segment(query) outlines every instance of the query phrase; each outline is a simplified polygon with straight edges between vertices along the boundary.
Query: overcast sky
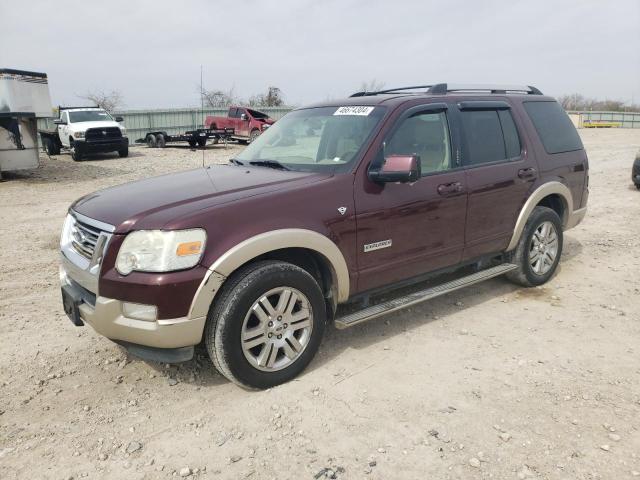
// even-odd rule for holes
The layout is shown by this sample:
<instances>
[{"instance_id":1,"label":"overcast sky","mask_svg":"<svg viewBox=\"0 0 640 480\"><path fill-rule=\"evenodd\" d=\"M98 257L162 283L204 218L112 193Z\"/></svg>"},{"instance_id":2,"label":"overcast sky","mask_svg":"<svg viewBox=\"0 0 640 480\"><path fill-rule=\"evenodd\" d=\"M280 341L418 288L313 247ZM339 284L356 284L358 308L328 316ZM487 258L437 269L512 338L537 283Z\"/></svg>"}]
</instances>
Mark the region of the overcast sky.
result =
<instances>
[{"instance_id":1,"label":"overcast sky","mask_svg":"<svg viewBox=\"0 0 640 480\"><path fill-rule=\"evenodd\" d=\"M640 102L640 0L432 1L315 0L133 1L66 1L0 0L0 67L42 71L48 73L53 104L78 104L77 96L91 90L120 90L127 108L198 106L201 64L204 70L204 88L234 89L236 94L246 98L273 85L281 88L288 103L297 105L349 95L365 80L378 79L388 87L438 82L531 84L552 95L577 92L590 96Z\"/></svg>"}]
</instances>

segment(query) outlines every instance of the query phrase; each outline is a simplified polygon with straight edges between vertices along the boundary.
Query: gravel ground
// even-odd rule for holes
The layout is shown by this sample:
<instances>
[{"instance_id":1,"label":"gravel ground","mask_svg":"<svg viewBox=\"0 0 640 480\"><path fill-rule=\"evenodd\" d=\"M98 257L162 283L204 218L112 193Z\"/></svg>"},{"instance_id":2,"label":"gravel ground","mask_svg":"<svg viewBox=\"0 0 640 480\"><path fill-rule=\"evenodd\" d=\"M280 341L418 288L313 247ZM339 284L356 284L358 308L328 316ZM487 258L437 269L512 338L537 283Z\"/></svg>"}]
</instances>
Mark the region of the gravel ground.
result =
<instances>
[{"instance_id":1,"label":"gravel ground","mask_svg":"<svg viewBox=\"0 0 640 480\"><path fill-rule=\"evenodd\" d=\"M591 163L591 192L588 218L567 235L560 272L543 288L521 289L499 278L342 332L329 328L319 354L304 374L288 384L262 392L245 392L216 374L202 351L193 361L177 366L153 364L128 357L120 348L87 328L74 328L62 312L58 282L58 236L67 207L77 197L100 188L140 178L201 166L202 152L179 147L160 150L134 148L127 160L109 156L74 164L68 155L42 159L41 167L34 172L8 175L0 190L0 478L60 479L79 478L147 479L181 477L212 479L477 479L613 479L640 477L640 194L630 183L630 167L640 144L640 130L582 130ZM204 163L226 161L239 147L208 146Z\"/></svg>"}]
</instances>

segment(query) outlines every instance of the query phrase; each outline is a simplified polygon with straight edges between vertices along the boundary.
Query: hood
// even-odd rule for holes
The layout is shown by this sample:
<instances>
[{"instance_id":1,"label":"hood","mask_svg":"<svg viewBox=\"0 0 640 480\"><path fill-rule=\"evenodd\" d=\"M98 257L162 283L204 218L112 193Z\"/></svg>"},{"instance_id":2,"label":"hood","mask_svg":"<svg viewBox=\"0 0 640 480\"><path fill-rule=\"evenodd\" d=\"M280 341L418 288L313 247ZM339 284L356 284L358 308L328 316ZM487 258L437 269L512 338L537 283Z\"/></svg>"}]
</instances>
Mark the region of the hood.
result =
<instances>
[{"instance_id":1,"label":"hood","mask_svg":"<svg viewBox=\"0 0 640 480\"><path fill-rule=\"evenodd\" d=\"M150 178L113 187L84 196L75 202L70 208L85 216L116 226L116 233L124 233L136 229L161 229L169 222L176 219L191 216L198 211L242 199L321 180L330 176L325 174L284 171L261 167L246 167L226 165L213 165L213 166Z\"/></svg>"},{"instance_id":2,"label":"hood","mask_svg":"<svg viewBox=\"0 0 640 480\"><path fill-rule=\"evenodd\" d=\"M118 122L112 121L96 121L92 122L85 122L73 123L69 124L69 128L74 132L79 131L85 131L91 128L119 127L121 128L121 126Z\"/></svg>"}]
</instances>

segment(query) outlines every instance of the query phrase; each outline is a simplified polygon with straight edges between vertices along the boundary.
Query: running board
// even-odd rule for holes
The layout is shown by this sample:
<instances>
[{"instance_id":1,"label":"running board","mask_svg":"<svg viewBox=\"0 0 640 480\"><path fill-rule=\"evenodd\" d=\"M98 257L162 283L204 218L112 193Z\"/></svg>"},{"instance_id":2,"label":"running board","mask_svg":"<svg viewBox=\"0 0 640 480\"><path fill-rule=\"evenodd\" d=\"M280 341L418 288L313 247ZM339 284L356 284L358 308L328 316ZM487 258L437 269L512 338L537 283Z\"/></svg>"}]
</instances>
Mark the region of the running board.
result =
<instances>
[{"instance_id":1,"label":"running board","mask_svg":"<svg viewBox=\"0 0 640 480\"><path fill-rule=\"evenodd\" d=\"M517 265L506 263L493 267L432 287L404 296L400 297L336 318L335 321L336 328L340 329L344 329L358 324L387 314L457 290L492 278L506 273L513 270L517 269Z\"/></svg>"}]
</instances>

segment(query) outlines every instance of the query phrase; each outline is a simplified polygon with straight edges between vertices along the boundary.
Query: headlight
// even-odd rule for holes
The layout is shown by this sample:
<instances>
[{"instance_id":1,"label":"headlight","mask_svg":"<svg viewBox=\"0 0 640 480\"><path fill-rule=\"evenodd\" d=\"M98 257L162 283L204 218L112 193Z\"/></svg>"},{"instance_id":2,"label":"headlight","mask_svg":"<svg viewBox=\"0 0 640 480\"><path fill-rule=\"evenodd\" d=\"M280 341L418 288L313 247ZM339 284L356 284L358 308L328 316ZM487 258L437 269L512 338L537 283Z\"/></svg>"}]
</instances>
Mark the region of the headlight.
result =
<instances>
[{"instance_id":1,"label":"headlight","mask_svg":"<svg viewBox=\"0 0 640 480\"><path fill-rule=\"evenodd\" d=\"M202 229L194 229L190 230L166 231L155 230L143 231L135 231L127 235L120 248L116 262L116 270L123 275L128 275L131 271L154 272L166 272L191 268L198 263L203 253L206 242L206 232Z\"/></svg>"},{"instance_id":2,"label":"headlight","mask_svg":"<svg viewBox=\"0 0 640 480\"><path fill-rule=\"evenodd\" d=\"M85 136L85 132L74 132L73 136L75 137L73 138L84 138Z\"/></svg>"},{"instance_id":3,"label":"headlight","mask_svg":"<svg viewBox=\"0 0 640 480\"><path fill-rule=\"evenodd\" d=\"M120 127L121 132L122 136L126 136L127 134L127 132L126 128L122 127Z\"/></svg>"}]
</instances>

